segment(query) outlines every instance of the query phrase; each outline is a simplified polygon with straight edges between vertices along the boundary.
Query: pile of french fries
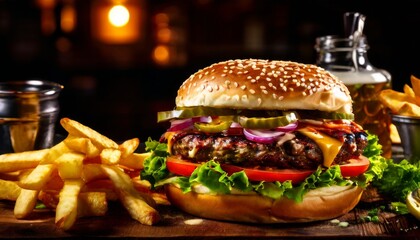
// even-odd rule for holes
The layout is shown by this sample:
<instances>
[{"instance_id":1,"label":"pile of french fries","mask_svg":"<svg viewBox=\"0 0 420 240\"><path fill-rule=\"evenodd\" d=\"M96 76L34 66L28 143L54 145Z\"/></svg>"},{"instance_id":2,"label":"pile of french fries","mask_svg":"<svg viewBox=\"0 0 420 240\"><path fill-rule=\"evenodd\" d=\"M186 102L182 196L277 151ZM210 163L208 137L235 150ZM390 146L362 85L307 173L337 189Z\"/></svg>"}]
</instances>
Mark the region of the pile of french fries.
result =
<instances>
[{"instance_id":1,"label":"pile of french fries","mask_svg":"<svg viewBox=\"0 0 420 240\"><path fill-rule=\"evenodd\" d=\"M407 116L420 117L420 79L411 74L410 79L412 87L407 84L405 84L403 88L403 92L399 92L391 89L382 90L380 93L379 98L382 104L391 110L392 113L398 115Z\"/></svg>"},{"instance_id":2,"label":"pile of french fries","mask_svg":"<svg viewBox=\"0 0 420 240\"><path fill-rule=\"evenodd\" d=\"M143 162L149 153L134 153L139 145L139 139L135 138L127 140L119 144L94 130L76 121L66 118L61 118L60 123L69 135L62 141L48 149L29 151L17 153L8 153L0 155L0 199L15 201L14 214L17 219L25 219L34 211L36 204L41 203L55 211L55 223L58 228L68 230L73 226L77 218L87 216L104 216L108 209L108 201L120 201L132 218L146 225L153 225L161 219L156 207L157 204L169 204L164 194L150 191L150 184L146 181L142 181L139 177L139 172L143 167Z\"/></svg>"}]
</instances>

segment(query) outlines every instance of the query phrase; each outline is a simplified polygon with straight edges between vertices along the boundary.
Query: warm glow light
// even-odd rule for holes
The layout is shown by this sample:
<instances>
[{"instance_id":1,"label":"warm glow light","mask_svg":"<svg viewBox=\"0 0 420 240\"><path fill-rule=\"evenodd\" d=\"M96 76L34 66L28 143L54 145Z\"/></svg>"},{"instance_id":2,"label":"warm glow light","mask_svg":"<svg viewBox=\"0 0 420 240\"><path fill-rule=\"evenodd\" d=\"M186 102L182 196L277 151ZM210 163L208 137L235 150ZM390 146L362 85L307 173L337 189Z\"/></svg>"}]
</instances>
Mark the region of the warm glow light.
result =
<instances>
[{"instance_id":1,"label":"warm glow light","mask_svg":"<svg viewBox=\"0 0 420 240\"><path fill-rule=\"evenodd\" d=\"M121 5L117 5L112 7L108 14L108 19L110 23L116 27L121 27L127 24L130 18L130 14L128 10L125 6Z\"/></svg>"},{"instance_id":2,"label":"warm glow light","mask_svg":"<svg viewBox=\"0 0 420 240\"><path fill-rule=\"evenodd\" d=\"M157 30L157 40L162 43L169 43L171 40L172 36L172 32L170 28L164 27L166 28L164 28Z\"/></svg>"},{"instance_id":3,"label":"warm glow light","mask_svg":"<svg viewBox=\"0 0 420 240\"><path fill-rule=\"evenodd\" d=\"M111 44L130 44L142 40L142 36L144 24L143 4L143 0L110 0L106 1L102 0L94 0L91 8L92 24L92 35L98 40L104 43Z\"/></svg>"},{"instance_id":4,"label":"warm glow light","mask_svg":"<svg viewBox=\"0 0 420 240\"><path fill-rule=\"evenodd\" d=\"M76 23L76 11L74 7L74 6L69 4L69 5L64 6L62 10L61 11L61 27L64 32L70 32L74 30Z\"/></svg>"},{"instance_id":5,"label":"warm glow light","mask_svg":"<svg viewBox=\"0 0 420 240\"><path fill-rule=\"evenodd\" d=\"M162 64L168 63L170 55L168 47L164 45L160 45L156 47L153 52L153 57L155 61L156 62Z\"/></svg>"}]
</instances>

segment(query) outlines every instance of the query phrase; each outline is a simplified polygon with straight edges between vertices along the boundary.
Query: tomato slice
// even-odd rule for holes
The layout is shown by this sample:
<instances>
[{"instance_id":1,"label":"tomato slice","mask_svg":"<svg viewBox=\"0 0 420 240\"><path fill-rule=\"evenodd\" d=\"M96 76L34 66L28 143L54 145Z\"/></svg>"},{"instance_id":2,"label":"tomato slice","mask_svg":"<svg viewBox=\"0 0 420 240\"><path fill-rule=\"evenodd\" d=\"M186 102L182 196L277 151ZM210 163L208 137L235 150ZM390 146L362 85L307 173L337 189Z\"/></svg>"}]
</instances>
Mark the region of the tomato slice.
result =
<instances>
[{"instance_id":1,"label":"tomato slice","mask_svg":"<svg viewBox=\"0 0 420 240\"><path fill-rule=\"evenodd\" d=\"M166 165L169 171L177 175L186 176L188 177L191 176L192 172L199 166L199 164L186 161L173 157L168 157L166 163Z\"/></svg>"},{"instance_id":2,"label":"tomato slice","mask_svg":"<svg viewBox=\"0 0 420 240\"><path fill-rule=\"evenodd\" d=\"M248 168L244 168L232 165L222 165L222 167L228 174L232 174L243 170L251 181L263 181L272 182L276 181L283 182L287 180L291 180L293 184L301 182L314 172L313 170L295 170L291 169L271 170L265 170Z\"/></svg>"},{"instance_id":3,"label":"tomato slice","mask_svg":"<svg viewBox=\"0 0 420 240\"><path fill-rule=\"evenodd\" d=\"M270 171L257 169L245 168L227 164L223 164L222 167L229 175L240 171L244 170L249 179L253 181L266 181L270 182L277 181L283 182L287 180L292 180L292 183L297 183L302 181L311 174L314 172L311 170L305 171L288 169L282 170L276 170ZM169 171L175 174L183 176L190 176L195 169L199 164L186 161L173 157L167 157L167 167Z\"/></svg>"},{"instance_id":4,"label":"tomato slice","mask_svg":"<svg viewBox=\"0 0 420 240\"><path fill-rule=\"evenodd\" d=\"M341 172L344 177L354 177L359 175L363 173L369 168L370 162L367 157L361 156L359 158L353 159L350 160L350 163L344 165L340 165Z\"/></svg>"},{"instance_id":5,"label":"tomato slice","mask_svg":"<svg viewBox=\"0 0 420 240\"><path fill-rule=\"evenodd\" d=\"M222 168L230 175L243 170L251 181L264 181L271 182L276 181L283 182L287 180L291 180L293 184L301 182L314 172L313 170L296 170L292 169L270 170L266 170L247 168L226 164L222 164ZM185 176L189 177L192 173L200 164L186 161L173 157L167 157L167 167L169 171L177 175ZM344 177L352 177L357 176L365 172L368 168L370 163L368 159L363 156L361 156L358 158L350 160L350 163L340 166L341 172Z\"/></svg>"}]
</instances>

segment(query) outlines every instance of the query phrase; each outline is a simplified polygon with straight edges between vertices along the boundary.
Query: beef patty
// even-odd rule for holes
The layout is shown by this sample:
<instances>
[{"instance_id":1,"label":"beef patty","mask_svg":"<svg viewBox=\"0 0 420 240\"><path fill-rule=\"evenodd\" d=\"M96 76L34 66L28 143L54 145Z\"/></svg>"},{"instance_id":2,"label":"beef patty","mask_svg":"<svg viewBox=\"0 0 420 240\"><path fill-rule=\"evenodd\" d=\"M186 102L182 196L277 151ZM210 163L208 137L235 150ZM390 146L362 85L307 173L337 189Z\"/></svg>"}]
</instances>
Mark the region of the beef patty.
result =
<instances>
[{"instance_id":1,"label":"beef patty","mask_svg":"<svg viewBox=\"0 0 420 240\"><path fill-rule=\"evenodd\" d=\"M201 134L197 132L183 132L174 137L174 142L171 150L173 155L179 155L184 159L193 162L204 162L212 159L221 163L233 164L239 166L264 169L268 168L273 169L316 169L323 161L323 154L319 146L313 140L298 132L290 133L277 142L270 144L263 144L247 140L244 136L227 136L222 134L210 135ZM335 164L345 164L350 159L357 157L362 154L367 144L367 135L363 132L349 134L338 134L344 143L334 161Z\"/></svg>"}]
</instances>

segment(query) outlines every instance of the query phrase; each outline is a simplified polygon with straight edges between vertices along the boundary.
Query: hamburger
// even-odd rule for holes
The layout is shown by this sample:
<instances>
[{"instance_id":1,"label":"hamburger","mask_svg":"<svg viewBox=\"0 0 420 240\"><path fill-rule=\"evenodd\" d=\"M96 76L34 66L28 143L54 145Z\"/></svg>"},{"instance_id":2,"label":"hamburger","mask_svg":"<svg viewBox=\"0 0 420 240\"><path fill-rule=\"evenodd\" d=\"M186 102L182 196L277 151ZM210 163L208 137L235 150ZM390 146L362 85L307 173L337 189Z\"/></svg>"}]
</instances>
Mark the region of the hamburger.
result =
<instances>
[{"instance_id":1,"label":"hamburger","mask_svg":"<svg viewBox=\"0 0 420 240\"><path fill-rule=\"evenodd\" d=\"M168 123L169 127L158 141L148 140L145 148L153 153L144 162L144 169L141 173L142 178L150 181L155 188L163 187L171 204L188 213L199 217L220 220L243 222L268 223L308 222L335 218L352 210L358 203L368 181L364 174L369 169L370 161L362 155L368 143L368 133L359 125L353 121L352 100L345 85L329 72L315 65L286 61L278 61L255 59L238 59L215 63L194 73L180 86L175 101L176 107L172 110L158 112L158 122Z\"/></svg>"}]
</instances>

